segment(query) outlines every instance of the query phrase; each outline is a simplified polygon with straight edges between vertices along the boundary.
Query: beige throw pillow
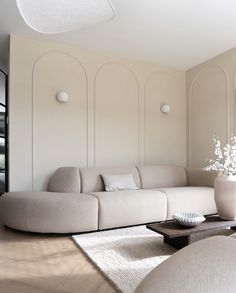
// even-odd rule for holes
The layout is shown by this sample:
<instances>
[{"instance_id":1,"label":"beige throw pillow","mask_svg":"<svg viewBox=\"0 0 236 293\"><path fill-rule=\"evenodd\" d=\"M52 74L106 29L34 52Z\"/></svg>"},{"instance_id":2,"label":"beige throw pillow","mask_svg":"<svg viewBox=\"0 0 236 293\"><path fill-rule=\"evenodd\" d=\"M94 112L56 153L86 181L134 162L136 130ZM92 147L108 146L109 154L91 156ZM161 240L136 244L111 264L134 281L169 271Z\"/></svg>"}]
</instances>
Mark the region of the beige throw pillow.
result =
<instances>
[{"instance_id":1,"label":"beige throw pillow","mask_svg":"<svg viewBox=\"0 0 236 293\"><path fill-rule=\"evenodd\" d=\"M136 185L132 175L130 174L119 174L111 175L105 174L107 175L101 175L103 179L106 191L110 191L127 190L136 190L138 189L137 185Z\"/></svg>"}]
</instances>

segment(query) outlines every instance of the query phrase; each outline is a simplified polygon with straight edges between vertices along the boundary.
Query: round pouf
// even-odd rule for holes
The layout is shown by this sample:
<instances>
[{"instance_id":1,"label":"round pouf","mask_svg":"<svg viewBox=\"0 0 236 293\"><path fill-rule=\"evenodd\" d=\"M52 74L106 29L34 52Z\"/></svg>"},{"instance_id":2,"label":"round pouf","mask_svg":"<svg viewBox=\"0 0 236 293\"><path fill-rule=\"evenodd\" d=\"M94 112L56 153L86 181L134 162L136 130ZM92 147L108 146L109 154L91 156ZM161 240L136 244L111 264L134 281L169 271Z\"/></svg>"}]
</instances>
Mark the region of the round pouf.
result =
<instances>
[{"instance_id":1,"label":"round pouf","mask_svg":"<svg viewBox=\"0 0 236 293\"><path fill-rule=\"evenodd\" d=\"M0 198L1 216L3 224L11 228L12 228L24 231L44 233L70 233L97 230L98 226L98 203L96 198L91 195L76 193L36 192L10 192L5 194Z\"/></svg>"},{"instance_id":2,"label":"round pouf","mask_svg":"<svg viewBox=\"0 0 236 293\"><path fill-rule=\"evenodd\" d=\"M236 284L235 280L236 276L236 258L235 251L236 239L224 236L216 236L201 240L196 242L180 250L159 265L147 275L135 291L135 293L165 293L163 292L174 293L180 292L183 293L213 293L221 293L223 292L232 293L236 292Z\"/></svg>"}]
</instances>

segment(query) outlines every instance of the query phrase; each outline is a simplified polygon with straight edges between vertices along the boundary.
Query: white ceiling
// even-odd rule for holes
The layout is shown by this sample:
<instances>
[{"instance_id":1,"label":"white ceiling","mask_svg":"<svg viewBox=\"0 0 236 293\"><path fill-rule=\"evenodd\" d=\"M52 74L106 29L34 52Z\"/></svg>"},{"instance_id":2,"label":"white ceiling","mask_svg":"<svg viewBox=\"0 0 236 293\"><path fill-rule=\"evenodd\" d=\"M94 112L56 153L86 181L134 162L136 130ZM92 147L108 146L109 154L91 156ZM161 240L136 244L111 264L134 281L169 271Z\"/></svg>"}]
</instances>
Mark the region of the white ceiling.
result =
<instances>
[{"instance_id":1,"label":"white ceiling","mask_svg":"<svg viewBox=\"0 0 236 293\"><path fill-rule=\"evenodd\" d=\"M53 35L45 35L32 31L23 21L17 9L15 0L0 0L0 59L5 67L7 66L7 36L12 33L43 39L68 43L75 44L82 48L115 54L135 59L153 62L180 69L187 69L236 46L236 0L111 0L117 15L115 19L89 28L85 28L68 33Z\"/></svg>"}]
</instances>

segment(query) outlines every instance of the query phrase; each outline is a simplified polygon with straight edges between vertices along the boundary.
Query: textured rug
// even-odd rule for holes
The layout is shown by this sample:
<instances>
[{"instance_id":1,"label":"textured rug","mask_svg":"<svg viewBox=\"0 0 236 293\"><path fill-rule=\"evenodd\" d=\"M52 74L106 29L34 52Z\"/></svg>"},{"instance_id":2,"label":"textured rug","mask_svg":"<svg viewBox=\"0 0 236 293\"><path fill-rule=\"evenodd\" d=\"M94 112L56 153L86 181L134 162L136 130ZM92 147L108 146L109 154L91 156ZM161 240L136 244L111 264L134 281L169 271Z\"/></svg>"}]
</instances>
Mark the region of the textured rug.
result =
<instances>
[{"instance_id":1,"label":"textured rug","mask_svg":"<svg viewBox=\"0 0 236 293\"><path fill-rule=\"evenodd\" d=\"M177 250L172 247L163 243L163 238L161 235L149 230L144 226L136 226L138 227L125 228L72 236L73 239L96 266L112 283L120 292L127 293L132 293L138 285L149 272ZM204 233L198 234L193 236L192 241L200 240L200 239L219 234L228 235L232 234L232 231L226 229L218 232Z\"/></svg>"}]
</instances>

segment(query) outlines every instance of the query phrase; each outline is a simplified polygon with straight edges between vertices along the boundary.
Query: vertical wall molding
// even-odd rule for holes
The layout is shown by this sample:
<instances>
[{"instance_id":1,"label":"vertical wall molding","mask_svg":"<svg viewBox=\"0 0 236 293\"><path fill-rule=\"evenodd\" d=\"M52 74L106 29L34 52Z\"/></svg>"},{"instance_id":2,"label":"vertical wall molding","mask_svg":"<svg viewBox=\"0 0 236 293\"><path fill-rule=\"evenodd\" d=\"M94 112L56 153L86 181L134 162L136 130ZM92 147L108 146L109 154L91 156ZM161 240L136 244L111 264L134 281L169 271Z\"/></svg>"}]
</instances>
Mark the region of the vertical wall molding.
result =
<instances>
[{"instance_id":1,"label":"vertical wall molding","mask_svg":"<svg viewBox=\"0 0 236 293\"><path fill-rule=\"evenodd\" d=\"M35 128L34 113L35 93L35 89L34 91L35 85L35 71L40 60L49 55L58 54L60 54L68 57L75 61L80 67L82 70L84 74L86 81L86 151L87 155L86 159L87 165L88 166L88 136L88 76L84 66L76 57L71 54L58 50L51 50L43 53L37 57L33 63L32 68L32 81L31 86L32 86L31 107L31 116L32 124L31 134L32 152L31 156L32 164L32 178L31 176L32 184L32 189L34 192L34 183L35 165L34 160L35 160L34 156L35 148L34 142L35 134L34 132Z\"/></svg>"},{"instance_id":2,"label":"vertical wall molding","mask_svg":"<svg viewBox=\"0 0 236 293\"><path fill-rule=\"evenodd\" d=\"M191 145L192 135L191 131L192 125L191 109L192 103L192 94L194 86L198 80L202 73L203 73L210 69L215 68L221 72L222 72L225 78L226 82L226 109L227 107L226 116L226 132L227 140L229 140L230 134L230 125L229 116L230 118L229 111L230 104L229 89L229 78L225 70L221 67L217 65L212 64L208 64L210 65L207 65L199 71L196 74L192 80L190 85L187 103L188 115L187 120L188 118L187 129L187 153L188 151L187 159L187 163L188 167L192 168L192 152Z\"/></svg>"},{"instance_id":3,"label":"vertical wall molding","mask_svg":"<svg viewBox=\"0 0 236 293\"><path fill-rule=\"evenodd\" d=\"M97 70L94 77L94 115L94 163L94 167L98 166L97 165L97 159L96 148L97 150L96 144L97 146L96 137L97 133L96 118L97 97L96 88L97 90L97 78L101 71L106 67L112 65L116 65L125 68L133 77L136 83L138 92L138 155L139 165L141 162L141 143L140 127L141 123L140 117L141 115L140 110L141 112L140 102L141 104L140 97L140 86L139 81L135 73L126 65L120 62L110 61L109 62L103 63Z\"/></svg>"},{"instance_id":4,"label":"vertical wall molding","mask_svg":"<svg viewBox=\"0 0 236 293\"><path fill-rule=\"evenodd\" d=\"M235 136L236 134L236 70L234 71L233 80L233 103L232 101L233 105L233 111L232 115L233 125L232 129Z\"/></svg>"}]
</instances>

